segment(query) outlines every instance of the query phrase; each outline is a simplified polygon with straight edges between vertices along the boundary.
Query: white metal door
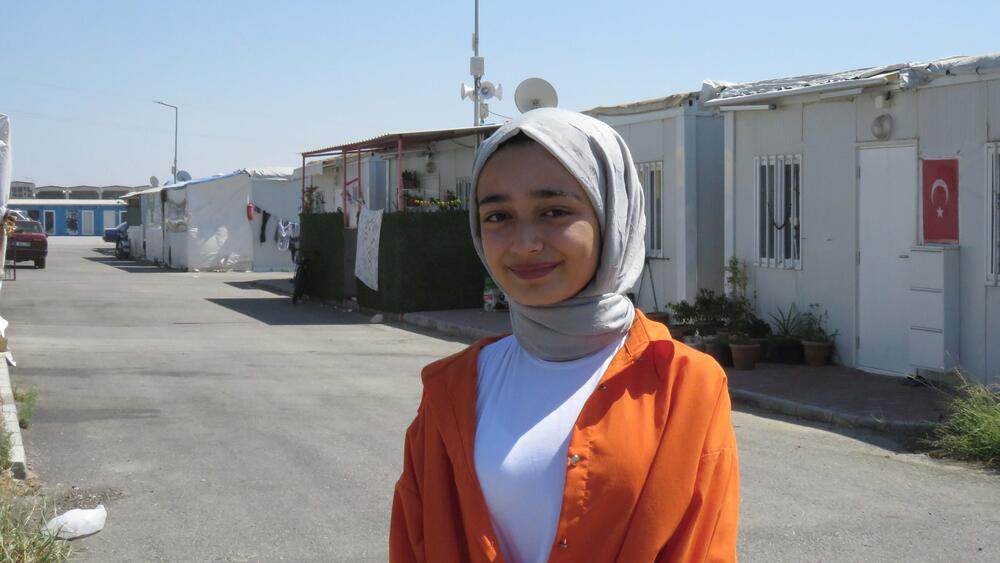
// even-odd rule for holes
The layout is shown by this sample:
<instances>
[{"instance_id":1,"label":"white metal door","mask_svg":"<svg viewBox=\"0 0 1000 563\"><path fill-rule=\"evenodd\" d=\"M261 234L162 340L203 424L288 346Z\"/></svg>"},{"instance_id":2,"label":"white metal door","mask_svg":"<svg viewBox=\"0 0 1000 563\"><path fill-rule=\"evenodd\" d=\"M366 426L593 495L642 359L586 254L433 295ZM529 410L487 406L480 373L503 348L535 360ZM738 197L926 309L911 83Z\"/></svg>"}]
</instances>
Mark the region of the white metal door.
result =
<instances>
[{"instance_id":1,"label":"white metal door","mask_svg":"<svg viewBox=\"0 0 1000 563\"><path fill-rule=\"evenodd\" d=\"M859 150L859 219L858 367L869 371L902 375L909 372L907 335L908 329L905 301L908 290L907 263L910 249L916 242L917 197L918 193L916 146L898 146L894 147L864 148Z\"/></svg>"},{"instance_id":2,"label":"white metal door","mask_svg":"<svg viewBox=\"0 0 1000 563\"><path fill-rule=\"evenodd\" d=\"M108 229L116 227L118 224L115 220L115 216L116 214L114 210L103 210L103 228Z\"/></svg>"},{"instance_id":3,"label":"white metal door","mask_svg":"<svg viewBox=\"0 0 1000 563\"><path fill-rule=\"evenodd\" d=\"M93 210L82 210L82 235L94 235L94 214Z\"/></svg>"}]
</instances>

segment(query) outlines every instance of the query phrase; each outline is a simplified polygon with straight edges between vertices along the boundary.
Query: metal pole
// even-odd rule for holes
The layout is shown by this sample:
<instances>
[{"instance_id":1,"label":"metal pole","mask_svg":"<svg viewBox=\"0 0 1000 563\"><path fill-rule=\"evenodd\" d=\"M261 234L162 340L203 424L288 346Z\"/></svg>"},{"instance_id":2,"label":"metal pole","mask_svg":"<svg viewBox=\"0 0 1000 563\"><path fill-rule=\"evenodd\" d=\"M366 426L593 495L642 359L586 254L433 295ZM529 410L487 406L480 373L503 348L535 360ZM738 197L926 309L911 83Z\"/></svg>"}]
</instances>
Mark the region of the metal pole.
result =
<instances>
[{"instance_id":1,"label":"metal pole","mask_svg":"<svg viewBox=\"0 0 1000 563\"><path fill-rule=\"evenodd\" d=\"M177 166L178 146L178 109L175 105L174 109L175 113L175 142L174 153L173 170L174 182L177 183L177 176L178 170Z\"/></svg>"},{"instance_id":2,"label":"metal pole","mask_svg":"<svg viewBox=\"0 0 1000 563\"><path fill-rule=\"evenodd\" d=\"M481 76L474 74L474 92L473 96L474 116L473 126L477 127L481 124L480 117L480 98ZM479 0L475 0L475 17L474 24L473 47L475 57L479 57ZM475 152L478 153L480 141L478 133L475 137Z\"/></svg>"},{"instance_id":3,"label":"metal pole","mask_svg":"<svg viewBox=\"0 0 1000 563\"><path fill-rule=\"evenodd\" d=\"M177 174L178 171L177 166L178 132L178 106L177 106L160 101L153 100L154 103L168 107L173 108L175 112L175 141L173 167L172 166L173 183L176 184L178 179Z\"/></svg>"}]
</instances>

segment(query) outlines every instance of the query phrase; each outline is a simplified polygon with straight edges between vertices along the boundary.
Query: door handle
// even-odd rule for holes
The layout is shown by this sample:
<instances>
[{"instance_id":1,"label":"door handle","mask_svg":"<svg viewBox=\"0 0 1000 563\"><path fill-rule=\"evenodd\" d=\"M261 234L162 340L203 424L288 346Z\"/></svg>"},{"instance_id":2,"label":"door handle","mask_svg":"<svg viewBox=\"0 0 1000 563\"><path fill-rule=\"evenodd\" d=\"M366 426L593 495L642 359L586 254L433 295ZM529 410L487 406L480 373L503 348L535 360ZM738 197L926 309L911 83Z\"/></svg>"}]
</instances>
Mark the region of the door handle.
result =
<instances>
[{"instance_id":1,"label":"door handle","mask_svg":"<svg viewBox=\"0 0 1000 563\"><path fill-rule=\"evenodd\" d=\"M909 257L909 255L907 254L902 254L898 256L898 258L903 259L908 259Z\"/></svg>"}]
</instances>

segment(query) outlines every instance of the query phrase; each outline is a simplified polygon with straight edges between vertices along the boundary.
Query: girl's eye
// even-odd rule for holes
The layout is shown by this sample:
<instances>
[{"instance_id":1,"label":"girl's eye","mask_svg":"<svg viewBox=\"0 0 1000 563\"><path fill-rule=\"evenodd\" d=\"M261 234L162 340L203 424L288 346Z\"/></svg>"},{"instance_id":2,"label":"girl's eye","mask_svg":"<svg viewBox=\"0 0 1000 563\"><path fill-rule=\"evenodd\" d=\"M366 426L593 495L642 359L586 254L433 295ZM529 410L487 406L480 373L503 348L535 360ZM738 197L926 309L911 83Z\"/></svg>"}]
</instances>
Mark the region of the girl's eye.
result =
<instances>
[{"instance_id":1,"label":"girl's eye","mask_svg":"<svg viewBox=\"0 0 1000 563\"><path fill-rule=\"evenodd\" d=\"M482 220L483 223L499 223L507 218L507 214L499 212L496 212L485 215Z\"/></svg>"},{"instance_id":2,"label":"girl's eye","mask_svg":"<svg viewBox=\"0 0 1000 563\"><path fill-rule=\"evenodd\" d=\"M549 209L544 212L542 216L549 217L560 217L570 215L571 211L564 209Z\"/></svg>"}]
</instances>

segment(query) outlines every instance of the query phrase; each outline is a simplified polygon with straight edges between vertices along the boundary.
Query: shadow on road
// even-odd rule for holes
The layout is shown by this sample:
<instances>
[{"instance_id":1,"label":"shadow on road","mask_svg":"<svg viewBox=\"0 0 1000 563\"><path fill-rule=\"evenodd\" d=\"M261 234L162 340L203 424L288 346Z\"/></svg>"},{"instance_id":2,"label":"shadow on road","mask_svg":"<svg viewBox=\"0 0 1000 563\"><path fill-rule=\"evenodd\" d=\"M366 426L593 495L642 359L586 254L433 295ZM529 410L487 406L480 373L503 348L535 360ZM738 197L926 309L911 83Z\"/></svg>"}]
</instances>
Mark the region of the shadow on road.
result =
<instances>
[{"instance_id":1,"label":"shadow on road","mask_svg":"<svg viewBox=\"0 0 1000 563\"><path fill-rule=\"evenodd\" d=\"M227 281L225 284L238 289L249 290L263 290L277 295L286 296L289 294L284 289L267 283L262 283L262 280L248 280L246 281ZM265 282L277 280L263 280ZM289 282L289 287L292 287Z\"/></svg>"},{"instance_id":2,"label":"shadow on road","mask_svg":"<svg viewBox=\"0 0 1000 563\"><path fill-rule=\"evenodd\" d=\"M113 249L110 256L90 257L83 257L88 261L105 264L123 271L131 273L158 273L175 271L168 268L163 268L152 263L133 260L121 260L113 256Z\"/></svg>"},{"instance_id":3,"label":"shadow on road","mask_svg":"<svg viewBox=\"0 0 1000 563\"><path fill-rule=\"evenodd\" d=\"M282 325L286 326L303 325L350 325L367 324L367 319L352 313L340 312L313 306L293 305L290 298L211 298L206 300L269 325Z\"/></svg>"}]
</instances>

